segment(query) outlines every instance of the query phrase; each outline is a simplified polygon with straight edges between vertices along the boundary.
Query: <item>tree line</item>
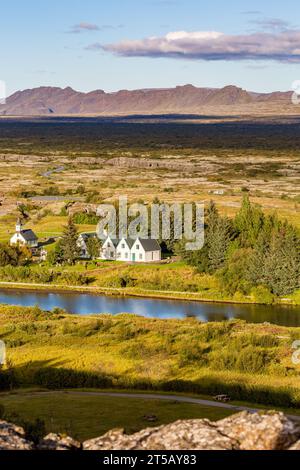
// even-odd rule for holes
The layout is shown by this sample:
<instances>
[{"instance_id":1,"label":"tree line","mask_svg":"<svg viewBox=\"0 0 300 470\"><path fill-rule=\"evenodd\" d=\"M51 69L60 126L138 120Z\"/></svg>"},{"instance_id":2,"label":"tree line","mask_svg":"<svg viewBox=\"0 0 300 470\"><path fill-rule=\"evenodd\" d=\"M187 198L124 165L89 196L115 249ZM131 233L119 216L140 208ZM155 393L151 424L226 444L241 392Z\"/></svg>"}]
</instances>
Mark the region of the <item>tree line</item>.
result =
<instances>
[{"instance_id":1,"label":"tree line","mask_svg":"<svg viewBox=\"0 0 300 470\"><path fill-rule=\"evenodd\" d=\"M216 275L220 280L222 286L228 294L233 295L237 292L248 296L253 288L268 296L268 292L276 296L288 295L300 288L300 235L297 229L286 221L279 220L276 214L265 215L259 206L251 204L248 194L244 196L241 209L233 219L221 216L212 201L206 211L205 224L205 244L202 250L191 252L184 251L181 244L177 249L188 264L195 266L201 272Z\"/></svg>"}]
</instances>

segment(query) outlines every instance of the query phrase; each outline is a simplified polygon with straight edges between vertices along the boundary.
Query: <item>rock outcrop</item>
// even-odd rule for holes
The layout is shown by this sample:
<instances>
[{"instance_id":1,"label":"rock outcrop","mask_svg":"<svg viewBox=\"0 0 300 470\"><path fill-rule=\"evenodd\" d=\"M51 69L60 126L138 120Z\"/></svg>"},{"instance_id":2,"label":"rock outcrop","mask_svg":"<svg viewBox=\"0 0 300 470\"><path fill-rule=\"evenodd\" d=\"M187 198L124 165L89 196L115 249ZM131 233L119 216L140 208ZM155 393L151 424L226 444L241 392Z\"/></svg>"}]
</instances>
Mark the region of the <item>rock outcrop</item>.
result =
<instances>
[{"instance_id":1,"label":"rock outcrop","mask_svg":"<svg viewBox=\"0 0 300 470\"><path fill-rule=\"evenodd\" d=\"M33 443L25 439L25 432L22 428L6 422L4 421L0 421L0 450L33 450Z\"/></svg>"},{"instance_id":2,"label":"rock outcrop","mask_svg":"<svg viewBox=\"0 0 300 470\"><path fill-rule=\"evenodd\" d=\"M226 450L230 451L245 450L300 450L300 423L287 418L283 413L271 412L253 413L243 412L217 422L212 422L208 420L192 420L180 421L170 424L146 429L132 435L126 435L122 429L113 430L101 437L89 440L81 444L70 437L54 434L48 434L37 446L25 438L25 434L23 429L0 420L0 450L56 450L69 451L82 450L86 451L127 450Z\"/></svg>"},{"instance_id":3,"label":"rock outcrop","mask_svg":"<svg viewBox=\"0 0 300 470\"><path fill-rule=\"evenodd\" d=\"M51 433L41 440L37 447L38 450L55 450L59 451L74 450L80 450L81 448L81 444L77 441L73 439L70 437Z\"/></svg>"}]
</instances>

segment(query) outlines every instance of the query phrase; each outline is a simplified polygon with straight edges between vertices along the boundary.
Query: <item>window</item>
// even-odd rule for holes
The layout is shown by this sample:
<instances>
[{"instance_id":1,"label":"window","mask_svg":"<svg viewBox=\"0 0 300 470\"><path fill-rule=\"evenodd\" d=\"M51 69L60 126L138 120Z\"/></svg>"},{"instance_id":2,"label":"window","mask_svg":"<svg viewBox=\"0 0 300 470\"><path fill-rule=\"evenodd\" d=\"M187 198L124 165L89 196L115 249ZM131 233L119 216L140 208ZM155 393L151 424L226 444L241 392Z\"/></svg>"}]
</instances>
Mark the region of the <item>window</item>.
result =
<instances>
[{"instance_id":1,"label":"window","mask_svg":"<svg viewBox=\"0 0 300 470\"><path fill-rule=\"evenodd\" d=\"M136 245L136 249L139 250L140 248L140 246L138 245Z\"/></svg>"},{"instance_id":2,"label":"window","mask_svg":"<svg viewBox=\"0 0 300 470\"><path fill-rule=\"evenodd\" d=\"M143 258L142 252L139 256L139 259L142 260Z\"/></svg>"},{"instance_id":3,"label":"window","mask_svg":"<svg viewBox=\"0 0 300 470\"><path fill-rule=\"evenodd\" d=\"M125 258L128 259L128 253L125 253Z\"/></svg>"},{"instance_id":4,"label":"window","mask_svg":"<svg viewBox=\"0 0 300 470\"><path fill-rule=\"evenodd\" d=\"M122 244L122 249L125 249L125 244Z\"/></svg>"},{"instance_id":5,"label":"window","mask_svg":"<svg viewBox=\"0 0 300 470\"><path fill-rule=\"evenodd\" d=\"M110 257L113 258L114 256L114 252L110 252Z\"/></svg>"},{"instance_id":6,"label":"window","mask_svg":"<svg viewBox=\"0 0 300 470\"><path fill-rule=\"evenodd\" d=\"M108 248L111 248L111 244L109 242L107 245Z\"/></svg>"}]
</instances>

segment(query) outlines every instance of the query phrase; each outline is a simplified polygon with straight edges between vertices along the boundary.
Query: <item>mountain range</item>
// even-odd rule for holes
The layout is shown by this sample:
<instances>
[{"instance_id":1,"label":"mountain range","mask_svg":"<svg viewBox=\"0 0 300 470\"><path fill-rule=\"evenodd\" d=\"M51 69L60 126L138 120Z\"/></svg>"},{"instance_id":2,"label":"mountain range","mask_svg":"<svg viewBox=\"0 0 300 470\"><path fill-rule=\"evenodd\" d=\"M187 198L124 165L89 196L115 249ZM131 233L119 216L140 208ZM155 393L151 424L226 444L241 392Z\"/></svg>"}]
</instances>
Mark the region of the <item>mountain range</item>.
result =
<instances>
[{"instance_id":1,"label":"mountain range","mask_svg":"<svg viewBox=\"0 0 300 470\"><path fill-rule=\"evenodd\" d=\"M148 114L184 114L239 115L256 114L261 115L280 114L298 114L300 107L293 105L291 100L292 92L253 93L234 86L227 86L221 89L209 88L198 88L192 85L185 85L174 88L158 89L143 89L131 91L123 90L112 93L107 93L102 90L98 90L87 93L79 92L69 87L63 89L56 87L42 87L16 92L6 99L6 105L0 105L0 115L13 116L35 116L56 115L60 116L75 115L97 115L102 116Z\"/></svg>"}]
</instances>

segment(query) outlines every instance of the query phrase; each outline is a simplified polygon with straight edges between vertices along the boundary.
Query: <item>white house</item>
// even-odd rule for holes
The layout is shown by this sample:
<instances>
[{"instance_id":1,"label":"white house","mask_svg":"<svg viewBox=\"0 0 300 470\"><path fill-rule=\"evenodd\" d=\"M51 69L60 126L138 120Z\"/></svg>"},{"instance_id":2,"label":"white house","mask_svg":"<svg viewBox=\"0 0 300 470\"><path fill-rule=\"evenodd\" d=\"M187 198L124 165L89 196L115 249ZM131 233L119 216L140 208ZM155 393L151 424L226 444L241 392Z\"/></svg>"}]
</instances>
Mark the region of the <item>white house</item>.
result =
<instances>
[{"instance_id":1,"label":"white house","mask_svg":"<svg viewBox=\"0 0 300 470\"><path fill-rule=\"evenodd\" d=\"M157 262L161 261L161 248L157 241L152 239L144 239L138 238L135 240L130 239L112 240L109 236L104 243L102 249L102 259L109 260L114 260L128 262L144 263Z\"/></svg>"},{"instance_id":2,"label":"white house","mask_svg":"<svg viewBox=\"0 0 300 470\"><path fill-rule=\"evenodd\" d=\"M114 240L110 237L108 237L104 242L102 246L101 254L101 258L105 260L116 260L117 256L117 247L119 243L119 240Z\"/></svg>"},{"instance_id":3,"label":"white house","mask_svg":"<svg viewBox=\"0 0 300 470\"><path fill-rule=\"evenodd\" d=\"M134 241L130 239L126 239L124 238L118 242L117 249L116 260L121 261L127 262L131 261L131 250L134 243Z\"/></svg>"},{"instance_id":4,"label":"white house","mask_svg":"<svg viewBox=\"0 0 300 470\"><path fill-rule=\"evenodd\" d=\"M11 245L15 245L19 244L31 248L37 248L38 246L38 238L32 230L28 229L24 230L21 222L19 218L16 225L16 233L11 237L10 242Z\"/></svg>"},{"instance_id":5,"label":"white house","mask_svg":"<svg viewBox=\"0 0 300 470\"><path fill-rule=\"evenodd\" d=\"M159 244L156 240L150 239L145 239L137 238L133 245L131 249L131 260L134 262L157 262L161 261L161 248Z\"/></svg>"}]
</instances>

